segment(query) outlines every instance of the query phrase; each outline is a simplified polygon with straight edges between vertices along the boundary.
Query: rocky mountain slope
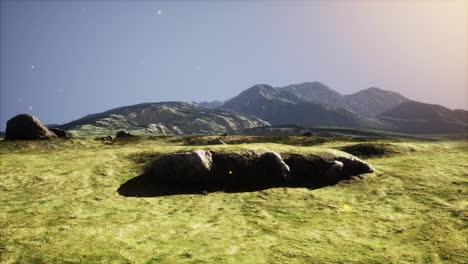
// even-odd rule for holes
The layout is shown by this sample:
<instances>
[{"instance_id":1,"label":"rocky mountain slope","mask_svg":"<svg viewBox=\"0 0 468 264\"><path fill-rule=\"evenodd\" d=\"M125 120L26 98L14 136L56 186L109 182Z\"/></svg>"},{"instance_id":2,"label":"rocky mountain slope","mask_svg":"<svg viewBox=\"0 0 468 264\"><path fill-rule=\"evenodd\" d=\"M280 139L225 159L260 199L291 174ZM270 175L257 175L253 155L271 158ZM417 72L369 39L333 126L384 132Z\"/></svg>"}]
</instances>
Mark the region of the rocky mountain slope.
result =
<instances>
[{"instance_id":1,"label":"rocky mountain slope","mask_svg":"<svg viewBox=\"0 0 468 264\"><path fill-rule=\"evenodd\" d=\"M396 126L398 131L409 133L429 134L430 133L452 133L456 132L460 133L464 133L468 132L468 111L464 110L452 110L442 106L412 101L402 103L398 106L387 111L378 116L378 118Z\"/></svg>"},{"instance_id":2,"label":"rocky mountain slope","mask_svg":"<svg viewBox=\"0 0 468 264\"><path fill-rule=\"evenodd\" d=\"M276 90L291 92L302 100L311 101L317 101L329 105L337 107L342 107L364 116L369 117L374 117L404 102L411 101L407 98L398 93L373 87L365 89L353 94L347 95L342 95L329 87L319 82L305 82L307 83L295 84L278 88Z\"/></svg>"},{"instance_id":3,"label":"rocky mountain slope","mask_svg":"<svg viewBox=\"0 0 468 264\"><path fill-rule=\"evenodd\" d=\"M324 103L332 106L341 107L346 107L346 103L343 96L329 87L319 82L305 82L307 83L295 84L278 88L277 89L281 91L287 91L292 93L298 97L304 100L311 101L316 101Z\"/></svg>"},{"instance_id":4,"label":"rocky mountain slope","mask_svg":"<svg viewBox=\"0 0 468 264\"><path fill-rule=\"evenodd\" d=\"M343 95L318 82L310 82L275 88L269 85L263 84L256 85L244 91L224 103L220 108L256 116L269 122L273 125L288 125L295 124L302 125L336 127L345 127L411 133L456 133L468 131L468 111L462 110L451 110L443 106L427 104L413 101L398 93L373 87L348 95Z\"/></svg>"},{"instance_id":5,"label":"rocky mountain slope","mask_svg":"<svg viewBox=\"0 0 468 264\"><path fill-rule=\"evenodd\" d=\"M192 102L195 104L199 105L199 106L207 108L212 109L216 108L224 104L223 103L222 101L215 100L213 101L203 101L198 103L196 102Z\"/></svg>"},{"instance_id":6,"label":"rocky mountain slope","mask_svg":"<svg viewBox=\"0 0 468 264\"><path fill-rule=\"evenodd\" d=\"M120 130L126 130L132 134L200 134L231 133L248 128L270 125L269 123L259 118L243 114L236 113L221 109L207 109L191 103L177 102L163 102L161 103L147 103L117 108L101 113L89 115L82 118L60 126L58 127L67 130L76 136L90 136L113 135Z\"/></svg>"},{"instance_id":7,"label":"rocky mountain slope","mask_svg":"<svg viewBox=\"0 0 468 264\"><path fill-rule=\"evenodd\" d=\"M374 117L403 103L411 100L407 98L398 93L377 88L373 87L352 94L343 96L345 106L351 110L361 115L369 117Z\"/></svg>"},{"instance_id":8,"label":"rocky mountain slope","mask_svg":"<svg viewBox=\"0 0 468 264\"><path fill-rule=\"evenodd\" d=\"M308 83L303 85L284 87L286 88L274 88L268 85L256 85L242 92L237 96L225 102L221 108L260 117L274 125L295 124L303 124L319 126L331 126L352 127L378 129L389 129L391 125L376 119L368 118L361 116L342 107L330 105L319 101L326 97L331 101L339 101L339 94L333 92L333 90L325 88L320 85L314 84L311 87ZM320 91L314 90L314 87L320 87Z\"/></svg>"}]
</instances>

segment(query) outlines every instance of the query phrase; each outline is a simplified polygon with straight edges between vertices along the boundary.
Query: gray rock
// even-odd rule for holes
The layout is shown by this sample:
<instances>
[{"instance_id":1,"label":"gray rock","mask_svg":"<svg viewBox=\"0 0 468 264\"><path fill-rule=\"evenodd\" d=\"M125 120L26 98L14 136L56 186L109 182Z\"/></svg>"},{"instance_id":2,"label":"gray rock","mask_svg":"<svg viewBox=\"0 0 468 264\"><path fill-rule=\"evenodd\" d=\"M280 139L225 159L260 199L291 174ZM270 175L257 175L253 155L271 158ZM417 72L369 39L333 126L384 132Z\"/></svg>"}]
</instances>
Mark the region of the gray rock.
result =
<instances>
[{"instance_id":1,"label":"gray rock","mask_svg":"<svg viewBox=\"0 0 468 264\"><path fill-rule=\"evenodd\" d=\"M289 167L283 160L280 154L279 154L275 152L272 151L264 153L260 156L260 162L262 161L268 164L264 167L271 168L273 171L269 173L275 177L274 174L278 174L276 175L280 177L287 183L291 183L292 181L291 171Z\"/></svg>"},{"instance_id":2,"label":"gray rock","mask_svg":"<svg viewBox=\"0 0 468 264\"><path fill-rule=\"evenodd\" d=\"M357 158L353 157L338 157L337 156L336 161L343 163L343 168L342 172L341 177L348 177L345 175L357 175L361 174L374 172L374 168L369 164Z\"/></svg>"},{"instance_id":3,"label":"gray rock","mask_svg":"<svg viewBox=\"0 0 468 264\"><path fill-rule=\"evenodd\" d=\"M212 155L210 151L204 150L194 150L196 151L169 154L162 156L152 164L150 174L159 180L167 184L191 184L204 183L209 176L212 166Z\"/></svg>"},{"instance_id":4,"label":"gray rock","mask_svg":"<svg viewBox=\"0 0 468 264\"><path fill-rule=\"evenodd\" d=\"M57 136L41 123L38 118L31 115L25 114L20 114L8 120L5 135L5 140L30 140L47 139L56 138Z\"/></svg>"},{"instance_id":5,"label":"gray rock","mask_svg":"<svg viewBox=\"0 0 468 264\"><path fill-rule=\"evenodd\" d=\"M288 164L291 170L291 174L293 178L292 182L297 185L302 186L323 186L335 184L342 180L345 180L361 174L373 172L373 168L368 164L359 159L352 157L335 157L331 159L313 155L308 155L290 154L285 160L286 164Z\"/></svg>"}]
</instances>

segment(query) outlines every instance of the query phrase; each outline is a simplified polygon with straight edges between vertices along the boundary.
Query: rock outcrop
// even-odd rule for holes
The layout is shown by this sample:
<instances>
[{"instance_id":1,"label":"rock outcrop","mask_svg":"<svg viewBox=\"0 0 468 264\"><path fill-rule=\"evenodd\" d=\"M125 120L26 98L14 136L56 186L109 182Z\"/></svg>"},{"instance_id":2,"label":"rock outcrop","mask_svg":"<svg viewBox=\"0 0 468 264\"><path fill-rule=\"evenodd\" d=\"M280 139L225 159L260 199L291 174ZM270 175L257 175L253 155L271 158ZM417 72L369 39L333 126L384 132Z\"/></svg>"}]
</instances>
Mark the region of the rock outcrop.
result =
<instances>
[{"instance_id":1,"label":"rock outcrop","mask_svg":"<svg viewBox=\"0 0 468 264\"><path fill-rule=\"evenodd\" d=\"M56 138L57 136L41 123L38 118L31 115L25 114L20 114L8 120L5 135L5 140L38 140Z\"/></svg>"},{"instance_id":2,"label":"rock outcrop","mask_svg":"<svg viewBox=\"0 0 468 264\"><path fill-rule=\"evenodd\" d=\"M123 184L119 189L119 193L125 196L148 196L187 193L198 193L218 191L235 192L260 190L275 187L299 187L316 188L335 184L339 182L361 174L373 172L373 168L368 164L354 157L340 157L330 156L326 158L314 155L284 154L284 158L276 152L268 152L260 154L250 152L244 153L220 152L205 150L197 150L189 152L173 153L162 156L154 162L146 173Z\"/></svg>"},{"instance_id":3,"label":"rock outcrop","mask_svg":"<svg viewBox=\"0 0 468 264\"><path fill-rule=\"evenodd\" d=\"M175 153L164 155L154 162L149 173L158 179L158 181L168 184L200 184L209 181L209 176L213 163L211 151L199 150L189 152Z\"/></svg>"}]
</instances>

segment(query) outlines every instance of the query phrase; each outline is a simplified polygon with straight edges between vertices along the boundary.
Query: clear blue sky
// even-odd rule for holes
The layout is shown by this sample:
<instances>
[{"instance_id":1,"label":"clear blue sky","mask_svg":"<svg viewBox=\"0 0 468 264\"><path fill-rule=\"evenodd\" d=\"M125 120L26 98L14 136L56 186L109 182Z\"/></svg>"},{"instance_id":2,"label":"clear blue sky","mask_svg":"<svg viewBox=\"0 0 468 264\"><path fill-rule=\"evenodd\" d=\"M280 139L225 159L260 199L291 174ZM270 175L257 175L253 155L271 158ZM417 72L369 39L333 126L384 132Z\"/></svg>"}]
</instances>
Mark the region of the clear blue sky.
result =
<instances>
[{"instance_id":1,"label":"clear blue sky","mask_svg":"<svg viewBox=\"0 0 468 264\"><path fill-rule=\"evenodd\" d=\"M72 1L2 1L0 12L0 130L4 130L7 119L19 113L29 113L37 116L46 124L68 122L88 114L142 102L225 100L257 83L266 83L277 86L310 81L319 81L346 95L372 86L399 92L415 100L440 104L453 108L468 108L467 81L467 57L468 8L465 0L363 1L279 1Z\"/></svg>"}]
</instances>

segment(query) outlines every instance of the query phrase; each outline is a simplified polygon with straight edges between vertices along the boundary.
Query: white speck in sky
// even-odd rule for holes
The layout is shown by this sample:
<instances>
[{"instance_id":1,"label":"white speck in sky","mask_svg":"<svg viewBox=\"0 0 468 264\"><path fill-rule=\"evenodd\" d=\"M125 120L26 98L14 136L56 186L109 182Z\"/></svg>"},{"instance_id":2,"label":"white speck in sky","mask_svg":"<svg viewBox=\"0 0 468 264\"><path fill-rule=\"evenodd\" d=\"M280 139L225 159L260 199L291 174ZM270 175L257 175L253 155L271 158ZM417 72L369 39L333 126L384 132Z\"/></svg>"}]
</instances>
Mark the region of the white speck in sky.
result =
<instances>
[{"instance_id":1,"label":"white speck in sky","mask_svg":"<svg viewBox=\"0 0 468 264\"><path fill-rule=\"evenodd\" d=\"M162 13L162 10L156 10L156 14L159 15L163 14Z\"/></svg>"},{"instance_id":2,"label":"white speck in sky","mask_svg":"<svg viewBox=\"0 0 468 264\"><path fill-rule=\"evenodd\" d=\"M33 65L32 64L31 69L35 69L35 65Z\"/></svg>"},{"instance_id":3,"label":"white speck in sky","mask_svg":"<svg viewBox=\"0 0 468 264\"><path fill-rule=\"evenodd\" d=\"M27 108L28 110L32 110L32 106L28 106Z\"/></svg>"}]
</instances>

